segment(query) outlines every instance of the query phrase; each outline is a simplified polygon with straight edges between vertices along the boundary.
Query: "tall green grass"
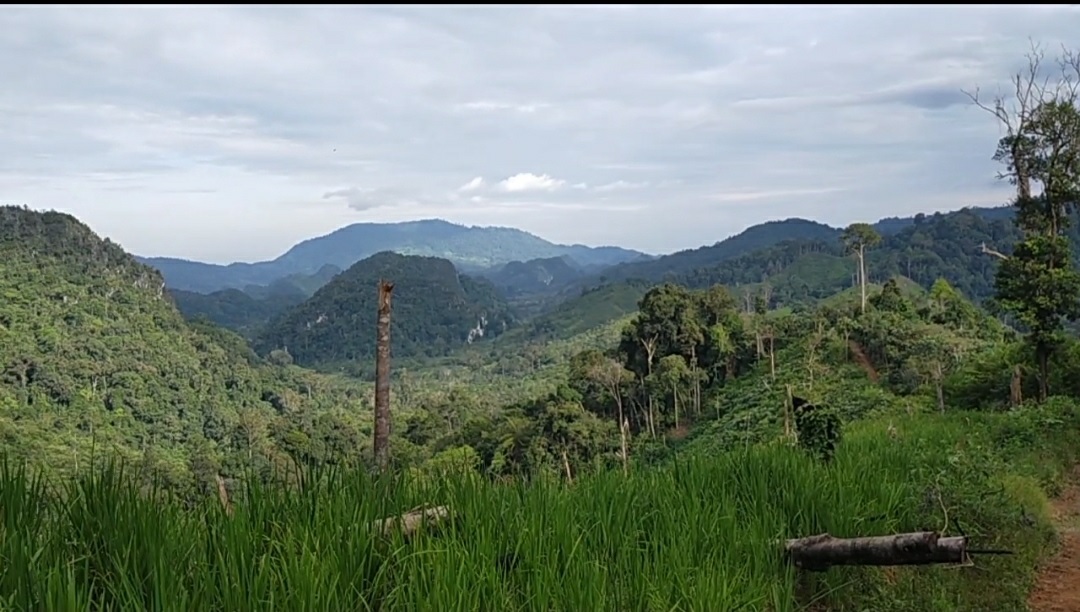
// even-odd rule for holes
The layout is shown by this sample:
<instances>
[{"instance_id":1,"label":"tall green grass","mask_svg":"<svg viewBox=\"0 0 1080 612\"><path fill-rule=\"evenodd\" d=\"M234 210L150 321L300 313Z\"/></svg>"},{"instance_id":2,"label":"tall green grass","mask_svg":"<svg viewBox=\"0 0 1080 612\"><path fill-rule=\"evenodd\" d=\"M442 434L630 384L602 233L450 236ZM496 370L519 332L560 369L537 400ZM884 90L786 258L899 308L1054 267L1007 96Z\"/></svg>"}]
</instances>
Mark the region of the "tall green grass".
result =
<instances>
[{"instance_id":1,"label":"tall green grass","mask_svg":"<svg viewBox=\"0 0 1080 612\"><path fill-rule=\"evenodd\" d=\"M1019 414L894 417L895 435L886 420L863 423L849 431L834 462L825 467L784 446L755 447L731 454L681 456L669 465L630 474L602 473L569 485L553 480L493 484L471 474L421 481L374 479L361 472L315 471L298 490L250 484L236 499L234 515L228 517L214 498L197 507L137 488L120 467L108 465L54 489L16 465L0 464L0 610L311 611L378 610L582 610L800 610L805 608L863 610L1020 610L1033 563L1052 541L1042 490L1056 482L1077 447L1080 413L1064 404ZM802 575L782 563L776 539L827 532L841 537L941 528L947 521L952 534L963 528L976 546L1014 549L1015 556L978 558L978 568L839 568L822 575ZM410 539L375 536L369 522L425 503L448 504L456 518Z\"/></svg>"}]
</instances>

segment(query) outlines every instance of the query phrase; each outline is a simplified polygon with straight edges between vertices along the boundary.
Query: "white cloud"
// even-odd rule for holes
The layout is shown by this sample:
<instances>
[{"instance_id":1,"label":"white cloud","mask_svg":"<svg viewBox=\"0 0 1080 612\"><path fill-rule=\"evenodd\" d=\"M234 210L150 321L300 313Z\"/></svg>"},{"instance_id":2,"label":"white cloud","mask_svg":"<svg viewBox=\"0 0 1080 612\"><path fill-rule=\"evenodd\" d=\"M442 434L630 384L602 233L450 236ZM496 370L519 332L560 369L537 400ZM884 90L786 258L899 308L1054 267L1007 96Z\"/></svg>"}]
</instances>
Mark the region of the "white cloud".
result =
<instances>
[{"instance_id":1,"label":"white cloud","mask_svg":"<svg viewBox=\"0 0 1080 612\"><path fill-rule=\"evenodd\" d=\"M137 253L225 260L273 257L300 240L352 221L442 217L465 223L517 226L561 242L612 243L662 252L712 242L763 219L802 215L831 223L1005 201L1009 186L987 187L997 169L991 157L999 131L991 118L967 105L960 88L998 89L1019 68L1034 33L1052 54L1060 42L1075 44L1080 12L1068 5L802 6L688 6L676 11L642 5L569 7L550 5L485 7L335 6L62 7L10 6L0 16L0 200L68 210Z\"/></svg>"},{"instance_id":2,"label":"white cloud","mask_svg":"<svg viewBox=\"0 0 1080 612\"><path fill-rule=\"evenodd\" d=\"M555 191L565 184L564 180L554 178L546 174L538 175L530 173L519 173L505 179L499 183L499 187L504 191L511 193L538 191Z\"/></svg>"},{"instance_id":3,"label":"white cloud","mask_svg":"<svg viewBox=\"0 0 1080 612\"><path fill-rule=\"evenodd\" d=\"M616 181L595 187L595 191L603 193L604 192L621 191L645 188L649 186L649 182L632 182L621 180L616 180Z\"/></svg>"},{"instance_id":4,"label":"white cloud","mask_svg":"<svg viewBox=\"0 0 1080 612\"><path fill-rule=\"evenodd\" d=\"M459 191L468 192L476 191L484 188L486 184L483 178L479 176L477 176L466 183L459 188Z\"/></svg>"}]
</instances>

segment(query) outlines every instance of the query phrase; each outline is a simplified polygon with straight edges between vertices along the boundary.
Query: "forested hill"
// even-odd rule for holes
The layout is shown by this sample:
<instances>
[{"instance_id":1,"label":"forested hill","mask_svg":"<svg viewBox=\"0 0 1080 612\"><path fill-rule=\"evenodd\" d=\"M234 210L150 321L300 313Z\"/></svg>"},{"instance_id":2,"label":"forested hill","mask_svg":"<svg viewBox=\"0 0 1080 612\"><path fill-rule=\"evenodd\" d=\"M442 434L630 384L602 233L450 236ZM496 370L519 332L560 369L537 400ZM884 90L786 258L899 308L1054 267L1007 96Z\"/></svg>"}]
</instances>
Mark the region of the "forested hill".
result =
<instances>
[{"instance_id":1,"label":"forested hill","mask_svg":"<svg viewBox=\"0 0 1080 612\"><path fill-rule=\"evenodd\" d=\"M928 288L937 278L943 278L970 298L979 301L991 298L998 259L982 251L982 245L1007 253L1020 235L1011 219L986 215L980 210L965 209L956 212L918 217L911 225L892 235L883 235L881 243L867 251L868 276L873 282L901 274ZM853 284L854 263L839 240L827 241L792 241L706 267L680 273L676 280L691 287L705 287L718 283L734 287L768 282L775 304L827 296ZM1075 243L1080 237L1074 222L1070 237Z\"/></svg>"},{"instance_id":2,"label":"forested hill","mask_svg":"<svg viewBox=\"0 0 1080 612\"><path fill-rule=\"evenodd\" d=\"M253 344L262 355L279 349L287 352L298 364L312 366L355 360L373 355L377 305L377 282L383 277L394 281L391 345L394 356L432 356L443 355L470 342L498 335L514 321L509 308L488 281L459 274L450 261L431 257L407 256L385 251L358 262L323 287L310 299L271 320Z\"/></svg>"},{"instance_id":3,"label":"forested hill","mask_svg":"<svg viewBox=\"0 0 1080 612\"><path fill-rule=\"evenodd\" d=\"M344 269L378 252L389 251L401 254L437 257L449 260L463 270L474 270L534 259L567 256L586 268L604 267L645 257L643 253L617 247L595 247L554 244L522 230L498 227L469 227L440 220L423 220L399 223L361 223L350 225L323 236L303 241L272 261L252 263L236 263L225 266L172 258L142 258L143 262L161 270L170 288L207 293L227 288L244 288L250 285L267 285L280 278L295 274L311 274L328 264Z\"/></svg>"},{"instance_id":4,"label":"forested hill","mask_svg":"<svg viewBox=\"0 0 1080 612\"><path fill-rule=\"evenodd\" d=\"M679 279L699 270L720 266L731 260L750 261L771 257L773 253L794 248L796 255L799 250L819 251L822 244L838 248L842 229L803 219L794 218L778 221L772 221L753 226L716 244L682 251L645 261L623 263L612 267L584 282L594 282L600 277L604 282L639 279L655 282ZM1011 226L1012 212L1010 207L991 208L966 208L959 211L929 215L921 214L905 218L889 217L870 223L881 236L894 237L911 232L914 227L943 222L950 224L954 215L975 216L989 223L1000 221ZM759 282L764 279L760 273L753 280L741 282ZM961 238L960 234L954 233L947 238Z\"/></svg>"},{"instance_id":5,"label":"forested hill","mask_svg":"<svg viewBox=\"0 0 1080 612\"><path fill-rule=\"evenodd\" d=\"M1007 254L1020 235L1012 221L1011 208L969 208L953 212L918 215L910 219L885 219L878 224L894 233L881 232L881 243L868 250L868 276L874 282L902 274L927 288L938 278L944 278L970 298L981 302L992 295L997 258L984 252L981 245ZM830 229L817 239L788 239L769 247L728 257L705 257L705 249L663 257L650 262L620 265L606 271L600 276L582 280L577 284L593 286L626 279L637 279L653 283L669 281L695 288L724 284L734 288L769 283L773 305L826 297L853 285L853 258L845 252L838 230ZM1080 244L1080 218L1075 215L1069 231L1074 244ZM581 288L573 285L567 291L580 292ZM707 249L720 249L721 244Z\"/></svg>"},{"instance_id":6,"label":"forested hill","mask_svg":"<svg viewBox=\"0 0 1080 612\"><path fill-rule=\"evenodd\" d=\"M229 474L240 454L263 466L287 459L281 442L298 431L321 446L323 440L314 428L324 425L340 433L358 430L332 412L343 403L344 391L310 374L298 370L263 366L239 337L214 327L188 325L170 302L159 272L147 267L67 214L0 206L0 443L10 457L56 468L70 468L90 460L91 448L162 468L160 475L175 485L194 486L191 460L201 465L203 484L215 472ZM328 407L316 423L312 408ZM296 412L307 414L307 424L296 421ZM294 389L310 391L301 397Z\"/></svg>"}]
</instances>

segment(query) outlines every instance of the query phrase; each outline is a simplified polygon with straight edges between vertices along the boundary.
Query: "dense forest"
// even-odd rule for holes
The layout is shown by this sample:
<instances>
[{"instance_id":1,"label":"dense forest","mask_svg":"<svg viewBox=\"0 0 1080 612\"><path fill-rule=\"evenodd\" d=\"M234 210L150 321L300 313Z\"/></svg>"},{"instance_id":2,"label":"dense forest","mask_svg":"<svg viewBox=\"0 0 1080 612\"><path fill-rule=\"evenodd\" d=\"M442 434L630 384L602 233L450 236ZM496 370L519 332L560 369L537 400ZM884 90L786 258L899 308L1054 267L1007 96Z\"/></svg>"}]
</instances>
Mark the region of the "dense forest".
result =
<instances>
[{"instance_id":1,"label":"dense forest","mask_svg":"<svg viewBox=\"0 0 1080 612\"><path fill-rule=\"evenodd\" d=\"M492 281L462 273L447 259L380 251L347 267L291 276L288 304L261 323L250 313L269 306L274 293L251 288L201 297L166 290L164 277L67 214L0 207L0 604L4 609L319 610L373 609L504 610L1020 610L1060 545L1073 555L1078 542L1061 503L1080 492L1080 342L1070 328L1080 316L1076 205L1080 197L1080 88L1040 86L1036 64L1015 122L1001 105L986 107L1007 128L996 155L1017 190L1013 206L853 224L841 230L791 220L770 225L794 233L779 242L757 230L740 235L747 251L720 244L575 279L519 312ZM791 541L922 533L936 552L902 568L895 545L884 568L862 566L851 545L815 565L795 559ZM393 281L389 445L374 449L371 364L376 336L376 282ZM509 268L503 287L544 281L545 264ZM936 565L945 538L964 547L950 568ZM1063 67L1080 83L1080 58L1066 54ZM247 339L213 321L246 331Z\"/></svg>"},{"instance_id":2,"label":"dense forest","mask_svg":"<svg viewBox=\"0 0 1080 612\"><path fill-rule=\"evenodd\" d=\"M392 279L398 287L394 297L394 315L391 339L394 352L402 356L420 355L433 356L443 355L470 342L499 335L515 321L509 307L488 281L459 274L450 261L438 258L400 255L386 251L358 262L323 286L309 300L278 315L260 332L253 345L262 355L278 350L283 356L304 366L326 365L357 360L374 354L375 322L370 313L375 311L377 282L382 278Z\"/></svg>"}]
</instances>

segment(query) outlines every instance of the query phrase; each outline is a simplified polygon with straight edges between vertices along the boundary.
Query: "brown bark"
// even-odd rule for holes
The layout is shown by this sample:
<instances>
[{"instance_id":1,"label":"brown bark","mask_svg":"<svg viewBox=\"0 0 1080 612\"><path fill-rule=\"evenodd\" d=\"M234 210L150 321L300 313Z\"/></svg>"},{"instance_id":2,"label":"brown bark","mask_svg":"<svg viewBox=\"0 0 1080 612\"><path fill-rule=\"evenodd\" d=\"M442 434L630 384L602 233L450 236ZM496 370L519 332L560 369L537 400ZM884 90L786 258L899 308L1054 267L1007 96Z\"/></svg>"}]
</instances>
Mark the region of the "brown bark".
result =
<instances>
[{"instance_id":1,"label":"brown bark","mask_svg":"<svg viewBox=\"0 0 1080 612\"><path fill-rule=\"evenodd\" d=\"M861 241L858 247L859 277L861 301L861 313L865 313L867 301L866 285L867 283L865 265L865 246Z\"/></svg>"},{"instance_id":2,"label":"brown bark","mask_svg":"<svg viewBox=\"0 0 1080 612\"><path fill-rule=\"evenodd\" d=\"M916 532L883 536L852 538L836 538L826 533L814 536L787 540L784 544L786 559L797 567L810 571L824 571L836 565L871 565L875 566L924 565L943 563L959 564L968 560L967 537L941 537L935 532Z\"/></svg>"},{"instance_id":3,"label":"brown bark","mask_svg":"<svg viewBox=\"0 0 1080 612\"><path fill-rule=\"evenodd\" d=\"M233 507L229 497L228 492L224 478L219 474L215 474L219 500L223 509L228 516L232 516L233 512Z\"/></svg>"},{"instance_id":4,"label":"brown bark","mask_svg":"<svg viewBox=\"0 0 1080 612\"><path fill-rule=\"evenodd\" d=\"M423 525L433 525L450 517L450 510L445 506L415 508L398 516L390 517L374 521L371 525L372 529L376 530L382 535L386 536L396 529L406 537L413 535Z\"/></svg>"},{"instance_id":5,"label":"brown bark","mask_svg":"<svg viewBox=\"0 0 1080 612\"><path fill-rule=\"evenodd\" d=\"M624 476L628 475L628 442L629 422L625 419L620 422L620 432L621 454L622 464Z\"/></svg>"},{"instance_id":6,"label":"brown bark","mask_svg":"<svg viewBox=\"0 0 1080 612\"><path fill-rule=\"evenodd\" d=\"M656 337L654 336L646 340L644 339L640 340L646 352L647 360L647 377L651 377L653 368L653 362L655 357L656 345ZM645 380L642 378L642 388L646 395L648 404L647 411L648 424L651 437L656 438L654 402L652 396L647 390L645 386Z\"/></svg>"},{"instance_id":7,"label":"brown bark","mask_svg":"<svg viewBox=\"0 0 1080 612\"><path fill-rule=\"evenodd\" d=\"M390 428L390 336L391 300L394 283L380 279L378 290L378 303L375 400L374 452L376 464L381 472L388 468L390 460L389 446Z\"/></svg>"},{"instance_id":8,"label":"brown bark","mask_svg":"<svg viewBox=\"0 0 1080 612\"><path fill-rule=\"evenodd\" d=\"M1010 405L1014 408L1018 407L1023 403L1022 384L1022 371L1020 365L1015 365L1013 371L1010 383Z\"/></svg>"}]
</instances>

